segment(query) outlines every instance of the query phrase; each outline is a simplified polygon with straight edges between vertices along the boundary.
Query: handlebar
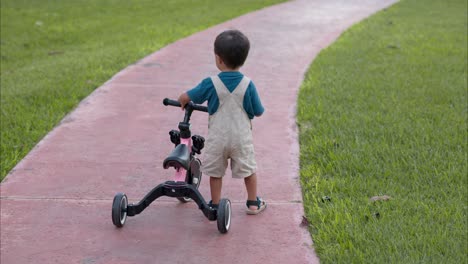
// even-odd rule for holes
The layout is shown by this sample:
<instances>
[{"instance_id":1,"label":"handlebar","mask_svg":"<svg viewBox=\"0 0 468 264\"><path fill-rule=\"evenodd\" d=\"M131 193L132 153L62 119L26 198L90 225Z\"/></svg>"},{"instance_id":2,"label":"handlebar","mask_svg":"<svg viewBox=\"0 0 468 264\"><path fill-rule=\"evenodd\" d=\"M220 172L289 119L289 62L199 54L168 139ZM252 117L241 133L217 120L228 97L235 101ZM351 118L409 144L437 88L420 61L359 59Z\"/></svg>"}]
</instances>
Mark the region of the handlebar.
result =
<instances>
[{"instance_id":1,"label":"handlebar","mask_svg":"<svg viewBox=\"0 0 468 264\"><path fill-rule=\"evenodd\" d=\"M208 112L208 108L205 106L195 104L191 101L184 107L191 112L191 110L195 110L204 112ZM176 100L172 100L168 98L163 99L163 103L165 106L169 105L178 107L182 107L181 106L180 102Z\"/></svg>"}]
</instances>

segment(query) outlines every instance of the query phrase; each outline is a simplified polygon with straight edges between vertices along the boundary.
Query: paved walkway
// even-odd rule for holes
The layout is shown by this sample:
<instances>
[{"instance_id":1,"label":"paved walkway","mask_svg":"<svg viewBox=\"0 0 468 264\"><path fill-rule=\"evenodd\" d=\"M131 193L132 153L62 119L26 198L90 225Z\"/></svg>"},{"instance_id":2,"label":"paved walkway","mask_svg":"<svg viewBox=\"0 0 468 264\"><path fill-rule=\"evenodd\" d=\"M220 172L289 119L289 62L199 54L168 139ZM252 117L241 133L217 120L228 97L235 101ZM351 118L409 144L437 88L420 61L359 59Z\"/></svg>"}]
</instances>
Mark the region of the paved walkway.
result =
<instances>
[{"instance_id":1,"label":"paved walkway","mask_svg":"<svg viewBox=\"0 0 468 264\"><path fill-rule=\"evenodd\" d=\"M395 0L320 1L300 0L289 2L261 10L224 23L176 42L149 56L119 73L87 98L31 151L16 167L1 185L1 263L78 263L82 264L119 263L318 263L310 236L306 228L300 226L303 213L302 197L298 180L298 145L295 121L295 103L298 90L308 65L320 50L330 44L346 28L374 12L391 4ZM259 192L269 203L269 208L259 216L248 216L244 213L246 194L242 182L226 178L222 195L233 200L233 216L231 231L225 235L218 234L215 222L208 222L194 203L182 204L171 198L159 199L141 214L128 219L124 228L116 230L111 221L111 205L114 194L121 191L128 195L130 202L137 202L154 186L172 177L172 171L162 169L162 161L172 148L167 132L176 127L183 113L176 108L163 106L161 102L164 97L176 98L180 93L197 84L202 78L216 73L212 44L216 34L227 28L238 28L251 39L251 52L243 71L255 81L266 109L264 116L254 120L254 135L258 160ZM207 116L196 111L191 122L194 133L206 135ZM208 181L205 177L200 188L205 197L209 197Z\"/></svg>"}]
</instances>

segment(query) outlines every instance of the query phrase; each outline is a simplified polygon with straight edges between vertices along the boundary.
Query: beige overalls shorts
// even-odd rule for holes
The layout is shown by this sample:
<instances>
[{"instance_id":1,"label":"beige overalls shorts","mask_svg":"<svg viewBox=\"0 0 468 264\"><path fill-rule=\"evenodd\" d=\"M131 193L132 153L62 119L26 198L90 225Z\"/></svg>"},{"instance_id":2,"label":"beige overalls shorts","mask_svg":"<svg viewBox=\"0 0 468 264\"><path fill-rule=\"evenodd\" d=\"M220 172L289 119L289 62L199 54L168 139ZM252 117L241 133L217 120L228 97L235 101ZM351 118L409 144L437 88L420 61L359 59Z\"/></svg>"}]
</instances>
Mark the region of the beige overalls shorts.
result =
<instances>
[{"instance_id":1,"label":"beige overalls shorts","mask_svg":"<svg viewBox=\"0 0 468 264\"><path fill-rule=\"evenodd\" d=\"M256 166L253 143L251 121L245 111L243 106L244 96L251 79L244 76L240 83L231 94L224 84L218 76L211 77L219 99L219 106L216 112L209 117L209 128L208 135L205 146L205 154L203 162L203 173L208 176L213 177L224 177L228 163L228 159L230 159L232 174L233 178L244 178L249 176L256 172Z\"/></svg>"}]
</instances>

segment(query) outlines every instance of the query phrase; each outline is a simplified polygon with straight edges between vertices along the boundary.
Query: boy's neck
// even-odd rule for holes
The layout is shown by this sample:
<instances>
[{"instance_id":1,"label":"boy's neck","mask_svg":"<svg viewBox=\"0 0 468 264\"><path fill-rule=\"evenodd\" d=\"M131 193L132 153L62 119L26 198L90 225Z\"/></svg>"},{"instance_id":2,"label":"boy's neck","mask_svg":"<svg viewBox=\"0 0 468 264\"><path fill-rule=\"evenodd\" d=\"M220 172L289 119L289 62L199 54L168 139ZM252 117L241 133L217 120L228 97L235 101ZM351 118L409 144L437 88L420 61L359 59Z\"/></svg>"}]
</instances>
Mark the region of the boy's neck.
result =
<instances>
[{"instance_id":1,"label":"boy's neck","mask_svg":"<svg viewBox=\"0 0 468 264\"><path fill-rule=\"evenodd\" d=\"M222 72L238 72L240 68L241 67L234 68L230 68L224 65L223 65L219 67L219 70Z\"/></svg>"}]
</instances>

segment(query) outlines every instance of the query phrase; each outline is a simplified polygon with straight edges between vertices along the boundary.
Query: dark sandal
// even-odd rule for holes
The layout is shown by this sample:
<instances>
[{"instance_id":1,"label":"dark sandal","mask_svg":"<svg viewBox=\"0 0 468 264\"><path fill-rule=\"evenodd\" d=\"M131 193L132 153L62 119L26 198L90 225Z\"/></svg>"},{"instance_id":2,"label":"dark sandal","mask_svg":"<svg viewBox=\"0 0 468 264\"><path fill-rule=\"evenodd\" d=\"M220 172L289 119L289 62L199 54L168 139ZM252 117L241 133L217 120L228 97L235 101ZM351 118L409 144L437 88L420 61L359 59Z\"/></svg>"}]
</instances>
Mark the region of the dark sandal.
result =
<instances>
[{"instance_id":1,"label":"dark sandal","mask_svg":"<svg viewBox=\"0 0 468 264\"><path fill-rule=\"evenodd\" d=\"M250 215L254 215L258 214L264 210L267 206L266 202L262 199L259 197L258 196L256 201L251 200L247 200L246 205L247 206L246 213ZM253 210L249 208L251 206L257 206L257 209Z\"/></svg>"}]
</instances>

